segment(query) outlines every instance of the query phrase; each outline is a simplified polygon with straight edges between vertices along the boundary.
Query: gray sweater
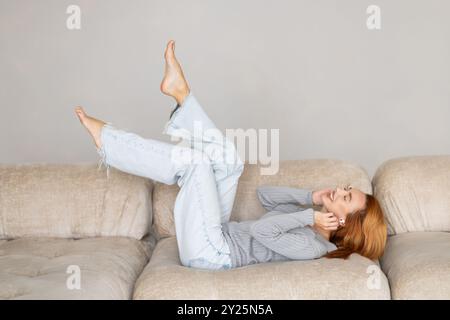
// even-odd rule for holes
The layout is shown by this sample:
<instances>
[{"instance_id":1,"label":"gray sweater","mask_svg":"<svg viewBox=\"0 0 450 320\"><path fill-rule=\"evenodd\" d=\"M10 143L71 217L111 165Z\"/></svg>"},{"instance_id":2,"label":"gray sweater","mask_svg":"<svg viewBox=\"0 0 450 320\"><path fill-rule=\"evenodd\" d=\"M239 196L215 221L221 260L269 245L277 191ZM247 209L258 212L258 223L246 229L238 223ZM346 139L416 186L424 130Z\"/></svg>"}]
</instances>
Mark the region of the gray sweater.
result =
<instances>
[{"instance_id":1,"label":"gray sweater","mask_svg":"<svg viewBox=\"0 0 450 320\"><path fill-rule=\"evenodd\" d=\"M329 252L337 249L335 245L327 240L319 233L311 228L314 224L314 210L310 208L302 208L302 206L312 206L312 191L285 187L262 186L257 189L258 197L263 207L269 211L258 220L244 221L240 222L230 221L222 224L222 230L230 248L232 268L253 264L273 261L296 260L303 260L319 258Z\"/></svg>"}]
</instances>

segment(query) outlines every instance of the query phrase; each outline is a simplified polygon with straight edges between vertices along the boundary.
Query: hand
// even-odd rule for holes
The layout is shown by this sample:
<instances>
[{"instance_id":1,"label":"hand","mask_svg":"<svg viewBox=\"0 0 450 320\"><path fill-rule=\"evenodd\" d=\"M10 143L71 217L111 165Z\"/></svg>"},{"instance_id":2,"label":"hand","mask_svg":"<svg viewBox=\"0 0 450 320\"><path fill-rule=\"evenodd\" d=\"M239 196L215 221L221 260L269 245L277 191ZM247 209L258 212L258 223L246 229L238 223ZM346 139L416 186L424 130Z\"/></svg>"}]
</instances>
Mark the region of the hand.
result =
<instances>
[{"instance_id":1,"label":"hand","mask_svg":"<svg viewBox=\"0 0 450 320\"><path fill-rule=\"evenodd\" d=\"M322 197L327 195L333 191L333 189L328 188L326 189L325 189L313 191L312 195L313 205L319 205L317 206L323 205L323 202Z\"/></svg>"},{"instance_id":2,"label":"hand","mask_svg":"<svg viewBox=\"0 0 450 320\"><path fill-rule=\"evenodd\" d=\"M337 229L339 225L339 223L337 217L332 213L326 213L315 211L314 214L314 226L316 226L322 229L332 231Z\"/></svg>"}]
</instances>

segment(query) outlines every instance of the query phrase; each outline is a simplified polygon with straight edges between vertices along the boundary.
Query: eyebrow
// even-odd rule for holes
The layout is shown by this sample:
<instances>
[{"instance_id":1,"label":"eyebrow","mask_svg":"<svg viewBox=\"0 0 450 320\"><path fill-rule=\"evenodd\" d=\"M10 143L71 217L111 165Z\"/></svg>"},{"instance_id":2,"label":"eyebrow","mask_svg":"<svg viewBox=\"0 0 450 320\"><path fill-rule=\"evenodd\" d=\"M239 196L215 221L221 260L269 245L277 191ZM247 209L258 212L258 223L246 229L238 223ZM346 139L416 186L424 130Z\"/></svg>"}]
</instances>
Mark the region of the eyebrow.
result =
<instances>
[{"instance_id":1,"label":"eyebrow","mask_svg":"<svg viewBox=\"0 0 450 320\"><path fill-rule=\"evenodd\" d=\"M352 193L350 191L349 194L350 202L352 199Z\"/></svg>"}]
</instances>

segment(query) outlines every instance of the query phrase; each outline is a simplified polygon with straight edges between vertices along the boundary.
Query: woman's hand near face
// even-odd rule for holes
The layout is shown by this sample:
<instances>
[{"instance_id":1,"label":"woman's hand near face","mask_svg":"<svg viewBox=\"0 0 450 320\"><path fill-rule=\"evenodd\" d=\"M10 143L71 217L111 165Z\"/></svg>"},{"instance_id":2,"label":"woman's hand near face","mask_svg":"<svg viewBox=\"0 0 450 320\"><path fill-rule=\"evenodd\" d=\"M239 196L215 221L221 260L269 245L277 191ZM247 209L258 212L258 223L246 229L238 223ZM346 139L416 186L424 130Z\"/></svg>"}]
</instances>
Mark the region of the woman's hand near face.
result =
<instances>
[{"instance_id":1,"label":"woman's hand near face","mask_svg":"<svg viewBox=\"0 0 450 320\"><path fill-rule=\"evenodd\" d=\"M312 192L312 196L313 204L318 206L323 205L323 202L322 197L327 195L333 191L333 189L329 188L326 189L318 190Z\"/></svg>"},{"instance_id":2,"label":"woman's hand near face","mask_svg":"<svg viewBox=\"0 0 450 320\"><path fill-rule=\"evenodd\" d=\"M325 213L317 211L315 211L314 214L314 226L329 231L333 231L338 229L339 223L337 217L332 213Z\"/></svg>"}]
</instances>

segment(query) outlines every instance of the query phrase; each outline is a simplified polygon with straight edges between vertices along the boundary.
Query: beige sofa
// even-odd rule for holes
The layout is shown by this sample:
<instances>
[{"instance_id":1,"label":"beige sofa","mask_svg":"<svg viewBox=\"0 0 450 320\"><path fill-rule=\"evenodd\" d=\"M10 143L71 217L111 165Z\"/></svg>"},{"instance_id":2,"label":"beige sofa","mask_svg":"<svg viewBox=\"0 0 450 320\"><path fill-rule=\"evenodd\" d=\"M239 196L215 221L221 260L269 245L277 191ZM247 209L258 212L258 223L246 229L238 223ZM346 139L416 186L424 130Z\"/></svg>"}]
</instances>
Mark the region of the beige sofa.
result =
<instances>
[{"instance_id":1,"label":"beige sofa","mask_svg":"<svg viewBox=\"0 0 450 320\"><path fill-rule=\"evenodd\" d=\"M377 171L373 179L374 193L382 205L389 224L388 231L390 236L385 253L381 260L382 268L389 280L392 299L450 299L450 156L436 156L432 157L415 157L395 159L385 162Z\"/></svg>"},{"instance_id":2,"label":"beige sofa","mask_svg":"<svg viewBox=\"0 0 450 320\"><path fill-rule=\"evenodd\" d=\"M450 298L449 239L448 235L450 202L449 189L450 156L393 160L383 165L374 178L375 194L382 202L389 225L390 236L385 256L381 259L382 273L379 262L353 254L349 260L326 259L265 263L223 271L211 271L186 268L180 264L173 221L173 205L178 189L177 185L167 186L111 169L108 180L105 172L90 164L56 165L0 165L0 299L312 299L387 299L394 298ZM372 193L372 184L366 172L360 167L346 162L333 160L297 160L281 162L279 174L272 176L260 176L258 165L247 165L241 178L231 219L240 221L259 218L264 212L256 196L256 187L260 185L280 185L313 189L350 183L368 193ZM74 265L79 267L81 278L80 289L68 289L68 278L74 276L67 270ZM415 192L414 204L409 203L411 194L405 191L405 185ZM430 290L438 285L439 290Z\"/></svg>"}]
</instances>

